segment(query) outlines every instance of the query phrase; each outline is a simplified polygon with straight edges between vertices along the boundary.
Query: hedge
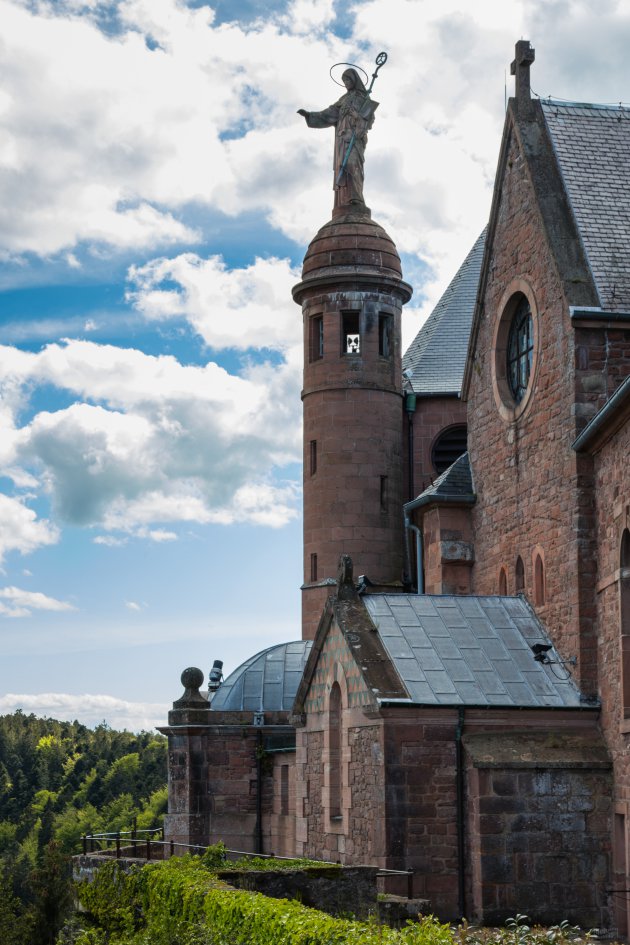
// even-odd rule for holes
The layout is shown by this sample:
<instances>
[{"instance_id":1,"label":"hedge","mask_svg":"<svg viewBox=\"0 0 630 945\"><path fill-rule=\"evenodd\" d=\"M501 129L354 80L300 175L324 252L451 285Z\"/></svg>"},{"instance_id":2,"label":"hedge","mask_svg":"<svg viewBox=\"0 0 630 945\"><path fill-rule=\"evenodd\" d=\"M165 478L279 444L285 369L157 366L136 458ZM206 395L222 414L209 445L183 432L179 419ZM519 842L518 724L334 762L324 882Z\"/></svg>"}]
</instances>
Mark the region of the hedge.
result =
<instances>
[{"instance_id":1,"label":"hedge","mask_svg":"<svg viewBox=\"0 0 630 945\"><path fill-rule=\"evenodd\" d=\"M115 860L100 868L93 881L78 884L77 890L80 902L94 920L96 927L83 929L76 940L76 945L203 945L454 945L454 937L448 925L441 925L434 917L427 917L398 931L374 923L335 918L294 901L273 899L260 894L234 889L219 881L198 857L185 856L125 870Z\"/></svg>"}]
</instances>

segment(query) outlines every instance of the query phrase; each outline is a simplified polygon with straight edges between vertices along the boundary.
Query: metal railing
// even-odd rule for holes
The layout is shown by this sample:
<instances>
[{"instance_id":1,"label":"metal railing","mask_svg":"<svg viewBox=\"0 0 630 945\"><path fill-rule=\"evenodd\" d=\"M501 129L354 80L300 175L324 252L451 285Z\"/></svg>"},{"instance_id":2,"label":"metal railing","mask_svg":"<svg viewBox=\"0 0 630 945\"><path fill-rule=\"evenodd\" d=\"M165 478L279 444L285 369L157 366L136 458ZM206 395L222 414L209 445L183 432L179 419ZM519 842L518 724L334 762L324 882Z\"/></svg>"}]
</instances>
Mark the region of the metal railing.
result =
<instances>
[{"instance_id":1,"label":"metal railing","mask_svg":"<svg viewBox=\"0 0 630 945\"><path fill-rule=\"evenodd\" d=\"M188 844L171 840L164 840L163 827L140 830L110 832L82 835L83 855L93 854L123 859L164 860L176 855L179 849L202 856L208 849L207 845ZM398 875L407 877L407 899L414 898L413 887L414 869L398 870L377 867L367 864L351 864L366 868L377 869L376 878ZM273 853L262 853L234 850L225 848L226 869L231 859L243 858L262 859L274 859L284 861L294 861L297 857L280 856ZM316 860L316 864L340 866L344 865L336 861L326 861ZM153 839L147 835L157 833L162 836L158 839Z\"/></svg>"}]
</instances>

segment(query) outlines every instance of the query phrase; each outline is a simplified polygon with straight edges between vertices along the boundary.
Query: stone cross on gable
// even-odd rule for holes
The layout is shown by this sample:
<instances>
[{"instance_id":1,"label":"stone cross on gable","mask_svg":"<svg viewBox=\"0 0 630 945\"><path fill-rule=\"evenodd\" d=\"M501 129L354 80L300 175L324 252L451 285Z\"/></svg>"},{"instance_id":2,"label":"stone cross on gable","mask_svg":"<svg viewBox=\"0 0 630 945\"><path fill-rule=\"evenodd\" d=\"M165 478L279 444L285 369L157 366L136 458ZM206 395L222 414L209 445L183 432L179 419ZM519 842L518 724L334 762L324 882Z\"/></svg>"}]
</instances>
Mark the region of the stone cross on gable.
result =
<instances>
[{"instance_id":1,"label":"stone cross on gable","mask_svg":"<svg viewBox=\"0 0 630 945\"><path fill-rule=\"evenodd\" d=\"M531 106L530 67L535 59L535 51L528 40L521 40L516 43L515 50L515 58L510 67L511 74L515 76L515 95L519 113L524 117L532 114L533 110Z\"/></svg>"}]
</instances>

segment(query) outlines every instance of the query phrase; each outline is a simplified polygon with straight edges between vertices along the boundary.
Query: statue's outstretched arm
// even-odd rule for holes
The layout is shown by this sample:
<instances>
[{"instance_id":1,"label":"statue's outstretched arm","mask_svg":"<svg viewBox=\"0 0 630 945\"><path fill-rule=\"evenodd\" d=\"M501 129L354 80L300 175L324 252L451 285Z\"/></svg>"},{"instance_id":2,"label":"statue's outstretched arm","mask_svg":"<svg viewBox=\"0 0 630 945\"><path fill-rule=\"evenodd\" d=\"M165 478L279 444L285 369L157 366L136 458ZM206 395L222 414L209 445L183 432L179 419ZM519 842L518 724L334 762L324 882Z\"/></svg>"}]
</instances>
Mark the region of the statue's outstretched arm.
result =
<instances>
[{"instance_id":1,"label":"statue's outstretched arm","mask_svg":"<svg viewBox=\"0 0 630 945\"><path fill-rule=\"evenodd\" d=\"M337 105L333 105L323 111L315 112L307 111L303 109L299 109L297 113L304 117L308 126L312 128L323 128L336 125L339 118L340 109Z\"/></svg>"}]
</instances>

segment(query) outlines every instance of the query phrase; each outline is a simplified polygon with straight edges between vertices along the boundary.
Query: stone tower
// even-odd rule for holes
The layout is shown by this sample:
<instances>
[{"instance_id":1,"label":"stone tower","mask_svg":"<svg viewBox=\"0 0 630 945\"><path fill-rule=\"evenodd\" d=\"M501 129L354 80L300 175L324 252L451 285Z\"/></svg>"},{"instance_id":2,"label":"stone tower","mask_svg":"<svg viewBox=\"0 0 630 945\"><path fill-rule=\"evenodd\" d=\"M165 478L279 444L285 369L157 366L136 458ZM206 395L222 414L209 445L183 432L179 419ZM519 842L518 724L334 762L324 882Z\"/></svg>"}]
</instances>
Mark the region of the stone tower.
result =
<instances>
[{"instance_id":1,"label":"stone tower","mask_svg":"<svg viewBox=\"0 0 630 945\"><path fill-rule=\"evenodd\" d=\"M331 220L319 230L306 252L301 282L293 288L293 299L302 306L304 333L304 384L302 392L304 425L304 576L302 610L302 638L312 639L336 573L341 552L352 556L355 575L364 575L377 585L401 582L403 562L402 509L402 436L401 309L411 296L411 287L402 280L400 260L394 244L383 228L371 220L370 210L362 204L336 207Z\"/></svg>"}]
</instances>

